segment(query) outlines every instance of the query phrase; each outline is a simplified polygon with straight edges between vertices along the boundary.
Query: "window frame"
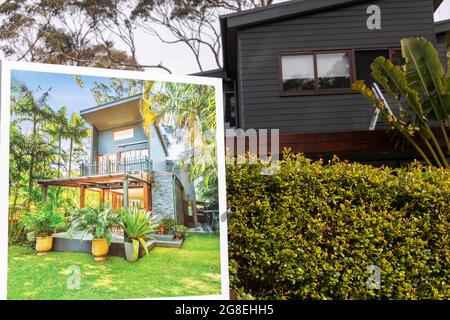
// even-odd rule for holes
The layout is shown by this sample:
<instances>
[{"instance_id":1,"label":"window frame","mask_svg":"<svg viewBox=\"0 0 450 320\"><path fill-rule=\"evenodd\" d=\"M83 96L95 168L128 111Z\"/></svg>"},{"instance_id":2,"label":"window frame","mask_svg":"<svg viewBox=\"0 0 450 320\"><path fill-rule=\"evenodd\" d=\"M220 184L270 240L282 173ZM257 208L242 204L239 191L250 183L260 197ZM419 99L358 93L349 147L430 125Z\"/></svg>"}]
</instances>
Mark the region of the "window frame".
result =
<instances>
[{"instance_id":1,"label":"window frame","mask_svg":"<svg viewBox=\"0 0 450 320\"><path fill-rule=\"evenodd\" d=\"M396 51L400 51L401 55L402 54L402 50L401 46L391 46L387 45L389 46L379 46L360 48L354 48L353 50L354 60L356 64L356 52L361 51L381 51L383 50L388 51L388 59L393 62L393 52ZM357 79L357 69L355 64L355 70L354 68L355 75L355 79Z\"/></svg>"},{"instance_id":2,"label":"window frame","mask_svg":"<svg viewBox=\"0 0 450 320\"><path fill-rule=\"evenodd\" d=\"M359 51L375 51L380 50L378 51L384 50L388 51L389 58L392 62L393 53L394 51L398 51L402 52L402 48L399 46L382 46L380 47L375 47L357 48L353 49L354 52Z\"/></svg>"},{"instance_id":3,"label":"window frame","mask_svg":"<svg viewBox=\"0 0 450 320\"><path fill-rule=\"evenodd\" d=\"M343 94L354 93L351 86L356 80L356 71L355 64L354 49L348 48L340 48L336 49L316 49L301 51L282 51L278 53L279 87L280 96L300 96L315 95L338 94ZM314 90L306 90L295 92L289 92L284 90L283 83L283 75L282 58L285 56L298 56L301 55L313 55L315 88ZM349 63L350 85L348 88L343 88L323 89L319 88L318 66L317 61L317 55L322 54L327 54L329 53L347 53L349 58Z\"/></svg>"},{"instance_id":4,"label":"window frame","mask_svg":"<svg viewBox=\"0 0 450 320\"><path fill-rule=\"evenodd\" d=\"M134 137L134 127L126 127L128 128L116 129L118 130L113 130L112 133L113 142L121 141L131 139L135 138ZM127 131L128 130L132 130L132 137L120 139L116 139L115 137L115 133L123 131Z\"/></svg>"}]
</instances>

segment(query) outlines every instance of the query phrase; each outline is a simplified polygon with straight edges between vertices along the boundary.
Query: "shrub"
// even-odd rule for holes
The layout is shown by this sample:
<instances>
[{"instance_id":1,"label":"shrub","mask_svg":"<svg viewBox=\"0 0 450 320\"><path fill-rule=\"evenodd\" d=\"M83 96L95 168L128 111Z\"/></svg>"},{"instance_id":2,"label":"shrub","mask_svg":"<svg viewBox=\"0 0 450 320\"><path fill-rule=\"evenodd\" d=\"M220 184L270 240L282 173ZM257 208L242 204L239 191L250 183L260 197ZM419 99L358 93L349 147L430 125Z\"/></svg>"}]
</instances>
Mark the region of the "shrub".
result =
<instances>
[{"instance_id":1,"label":"shrub","mask_svg":"<svg viewBox=\"0 0 450 320\"><path fill-rule=\"evenodd\" d=\"M41 204L36 212L25 212L22 219L21 224L25 227L26 231L30 232L34 232L37 237L42 237L51 236L58 228L62 228L65 224L64 223L64 218L62 214L58 212L56 208L51 204Z\"/></svg>"},{"instance_id":2,"label":"shrub","mask_svg":"<svg viewBox=\"0 0 450 320\"><path fill-rule=\"evenodd\" d=\"M120 217L114 215L111 208L100 206L95 208L84 208L75 210L72 212L68 231L71 236L76 232L83 232L81 239L84 239L89 233L96 239L106 239L110 243L112 239L112 229L120 225Z\"/></svg>"},{"instance_id":3,"label":"shrub","mask_svg":"<svg viewBox=\"0 0 450 320\"><path fill-rule=\"evenodd\" d=\"M228 221L231 286L238 292L245 292L261 299L439 299L450 298L450 230L449 226L450 202L450 171L423 166L417 162L401 169L379 168L355 163L335 162L328 164L311 161L302 156L286 153L274 175L262 175L261 171L265 165L261 163L231 165L227 168L228 202L234 210ZM371 275L368 268L373 265L379 267L381 284L380 289L369 289L367 282Z\"/></svg>"},{"instance_id":4,"label":"shrub","mask_svg":"<svg viewBox=\"0 0 450 320\"><path fill-rule=\"evenodd\" d=\"M187 237L188 231L189 230L186 226L182 225L178 225L175 227L175 231L174 233L175 239L180 239L178 240L185 239Z\"/></svg>"},{"instance_id":5,"label":"shrub","mask_svg":"<svg viewBox=\"0 0 450 320\"><path fill-rule=\"evenodd\" d=\"M160 234L163 235L168 234L171 230L172 232L176 224L175 219L167 217L159 220L158 225L158 229Z\"/></svg>"}]
</instances>

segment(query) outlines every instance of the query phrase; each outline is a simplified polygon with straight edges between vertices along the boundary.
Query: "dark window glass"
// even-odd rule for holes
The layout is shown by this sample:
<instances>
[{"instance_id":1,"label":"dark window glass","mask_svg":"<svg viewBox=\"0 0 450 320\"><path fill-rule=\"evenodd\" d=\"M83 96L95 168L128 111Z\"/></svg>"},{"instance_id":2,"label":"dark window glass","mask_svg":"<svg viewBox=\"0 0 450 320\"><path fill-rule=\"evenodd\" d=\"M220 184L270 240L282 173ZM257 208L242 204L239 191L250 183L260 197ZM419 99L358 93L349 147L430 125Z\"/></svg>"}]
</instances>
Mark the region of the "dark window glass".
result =
<instances>
[{"instance_id":1,"label":"dark window glass","mask_svg":"<svg viewBox=\"0 0 450 320\"><path fill-rule=\"evenodd\" d=\"M336 89L349 88L351 85L350 69L349 54L340 52L341 53L323 53L317 54L317 68L319 87L321 89Z\"/></svg>"},{"instance_id":2,"label":"dark window glass","mask_svg":"<svg viewBox=\"0 0 450 320\"><path fill-rule=\"evenodd\" d=\"M405 63L404 58L403 58L401 49L392 49L391 52L391 61L392 61L394 65L401 66L403 66Z\"/></svg>"},{"instance_id":3,"label":"dark window glass","mask_svg":"<svg viewBox=\"0 0 450 320\"><path fill-rule=\"evenodd\" d=\"M362 50L355 52L355 60L357 79L365 81L366 85L370 87L374 81L371 75L372 72L370 66L377 57L382 56L388 59L389 57L389 50Z\"/></svg>"}]
</instances>

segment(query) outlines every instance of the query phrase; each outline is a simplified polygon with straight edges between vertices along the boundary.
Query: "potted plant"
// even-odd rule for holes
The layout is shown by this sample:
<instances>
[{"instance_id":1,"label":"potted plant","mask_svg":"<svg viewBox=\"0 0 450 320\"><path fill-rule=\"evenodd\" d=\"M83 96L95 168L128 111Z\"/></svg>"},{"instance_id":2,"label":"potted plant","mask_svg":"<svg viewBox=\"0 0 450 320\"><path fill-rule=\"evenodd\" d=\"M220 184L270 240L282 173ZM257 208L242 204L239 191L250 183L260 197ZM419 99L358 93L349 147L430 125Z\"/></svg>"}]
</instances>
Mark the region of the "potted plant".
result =
<instances>
[{"instance_id":1,"label":"potted plant","mask_svg":"<svg viewBox=\"0 0 450 320\"><path fill-rule=\"evenodd\" d=\"M69 234L73 237L74 232L83 232L81 239L82 240L89 234L93 235L92 244L92 254L96 261L102 261L106 259L111 241L112 237L112 228L119 225L119 217L114 215L113 214L111 209L100 206L96 208L85 208L74 211L72 214L69 230Z\"/></svg>"},{"instance_id":2,"label":"potted plant","mask_svg":"<svg viewBox=\"0 0 450 320\"><path fill-rule=\"evenodd\" d=\"M21 223L29 233L34 233L34 237L30 237L30 239L35 238L36 244L36 250L38 255L42 255L51 251L53 244L53 235L55 230L64 226L64 216L56 210L53 205L48 203L40 206L36 212L25 212Z\"/></svg>"},{"instance_id":3,"label":"potted plant","mask_svg":"<svg viewBox=\"0 0 450 320\"><path fill-rule=\"evenodd\" d=\"M123 229L126 240L124 243L126 260L132 262L138 261L139 255L139 248L141 244L146 254L148 255L148 251L146 243L146 240L149 239L149 234L154 231L155 225L151 223L151 219L149 215L144 211L135 210L131 209L123 209L121 217L121 225Z\"/></svg>"},{"instance_id":4,"label":"potted plant","mask_svg":"<svg viewBox=\"0 0 450 320\"><path fill-rule=\"evenodd\" d=\"M175 228L174 237L175 239L180 240L185 239L187 235L188 229L186 226L182 225L177 225Z\"/></svg>"},{"instance_id":5,"label":"potted plant","mask_svg":"<svg viewBox=\"0 0 450 320\"><path fill-rule=\"evenodd\" d=\"M169 233L169 231L173 230L173 229L175 225L175 220L171 218L162 218L159 222L158 226L159 232L161 235L165 235Z\"/></svg>"}]
</instances>

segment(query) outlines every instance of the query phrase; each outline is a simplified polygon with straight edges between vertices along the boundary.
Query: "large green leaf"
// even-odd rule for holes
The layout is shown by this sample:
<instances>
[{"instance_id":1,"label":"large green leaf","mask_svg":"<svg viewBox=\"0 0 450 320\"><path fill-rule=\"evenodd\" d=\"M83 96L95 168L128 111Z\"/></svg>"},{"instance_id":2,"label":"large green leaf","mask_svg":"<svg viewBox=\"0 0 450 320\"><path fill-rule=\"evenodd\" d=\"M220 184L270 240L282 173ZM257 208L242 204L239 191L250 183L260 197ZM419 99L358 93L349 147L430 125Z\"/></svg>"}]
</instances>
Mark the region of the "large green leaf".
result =
<instances>
[{"instance_id":1,"label":"large green leaf","mask_svg":"<svg viewBox=\"0 0 450 320\"><path fill-rule=\"evenodd\" d=\"M420 38L408 38L402 40L402 50L406 63L405 65L406 77L409 87L417 92L420 97L426 102L426 107L432 109L432 116L438 120L445 120L450 114L450 106L445 103L444 97L448 90L445 77L445 71L439 57L439 54L430 41L422 37Z\"/></svg>"}]
</instances>

